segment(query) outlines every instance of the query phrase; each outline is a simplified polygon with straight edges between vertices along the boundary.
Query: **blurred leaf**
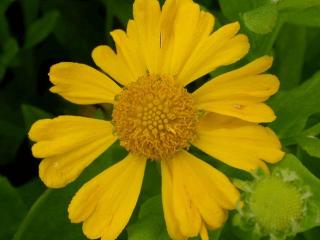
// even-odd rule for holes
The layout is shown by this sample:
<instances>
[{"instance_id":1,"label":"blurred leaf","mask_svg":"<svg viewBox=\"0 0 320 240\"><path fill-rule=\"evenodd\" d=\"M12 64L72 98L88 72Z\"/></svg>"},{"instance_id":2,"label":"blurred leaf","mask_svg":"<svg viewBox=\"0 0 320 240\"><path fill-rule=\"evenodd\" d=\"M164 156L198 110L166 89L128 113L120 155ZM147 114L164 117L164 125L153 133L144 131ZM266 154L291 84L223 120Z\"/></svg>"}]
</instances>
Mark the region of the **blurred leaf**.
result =
<instances>
[{"instance_id":1,"label":"blurred leaf","mask_svg":"<svg viewBox=\"0 0 320 240\"><path fill-rule=\"evenodd\" d=\"M0 239L6 240L7 239L11 239L13 235L27 211L26 207L23 202L15 188L11 186L11 185L7 179L1 176L0 177L0 211L1 215L0 222Z\"/></svg>"},{"instance_id":2,"label":"blurred leaf","mask_svg":"<svg viewBox=\"0 0 320 240\"><path fill-rule=\"evenodd\" d=\"M276 6L274 5L266 5L261 7L260 7L250 11L244 13L243 15L244 23L246 24L247 28L254 32L255 33L261 34L265 34L271 32L275 26L277 21L278 15L278 11Z\"/></svg>"},{"instance_id":3,"label":"blurred leaf","mask_svg":"<svg viewBox=\"0 0 320 240\"><path fill-rule=\"evenodd\" d=\"M1 120L0 121L0 164L3 164L8 162L12 160L15 156L18 149L22 142L25 137L25 133L23 129L11 123Z\"/></svg>"},{"instance_id":4,"label":"blurred leaf","mask_svg":"<svg viewBox=\"0 0 320 240\"><path fill-rule=\"evenodd\" d=\"M26 130L28 131L31 127L34 122L40 119L51 118L52 118L52 115L46 112L41 109L30 105L24 104L21 107L24 119L25 127Z\"/></svg>"},{"instance_id":5,"label":"blurred leaf","mask_svg":"<svg viewBox=\"0 0 320 240\"><path fill-rule=\"evenodd\" d=\"M320 228L318 227L313 229L312 229L303 233L304 239L307 240L315 240L319 238L320 234Z\"/></svg>"},{"instance_id":6,"label":"blurred leaf","mask_svg":"<svg viewBox=\"0 0 320 240\"><path fill-rule=\"evenodd\" d=\"M303 9L318 6L320 5L320 0L284 0L276 0L277 3L278 1L278 5L279 9L291 9L289 8L298 9Z\"/></svg>"},{"instance_id":7,"label":"blurred leaf","mask_svg":"<svg viewBox=\"0 0 320 240\"><path fill-rule=\"evenodd\" d=\"M303 134L307 136L315 136L320 134L320 123L318 123L314 125L306 130L305 130Z\"/></svg>"},{"instance_id":8,"label":"blurred leaf","mask_svg":"<svg viewBox=\"0 0 320 240\"><path fill-rule=\"evenodd\" d=\"M8 38L3 44L2 42L2 50L0 54L0 80L2 79L5 73L6 69L10 64L18 52L19 51L19 47L17 42L16 39L12 38Z\"/></svg>"},{"instance_id":9,"label":"blurred leaf","mask_svg":"<svg viewBox=\"0 0 320 240\"><path fill-rule=\"evenodd\" d=\"M33 204L40 196L46 189L43 183L42 183L38 178L31 181L30 181L23 185L18 188L20 195L24 202L26 206L31 207Z\"/></svg>"},{"instance_id":10,"label":"blurred leaf","mask_svg":"<svg viewBox=\"0 0 320 240\"><path fill-rule=\"evenodd\" d=\"M46 0L42 7L44 11L59 10L60 16L56 24L54 31L54 35L65 51L61 54L62 59L68 58L76 62L87 62L91 61L90 54L93 48L99 44L104 43L107 35L104 25L104 19L102 14L103 8L102 4L97 1L69 0L70 1L60 0Z\"/></svg>"},{"instance_id":11,"label":"blurred leaf","mask_svg":"<svg viewBox=\"0 0 320 240\"><path fill-rule=\"evenodd\" d=\"M59 239L64 240L84 240L88 239L82 234L81 224L72 224L68 218L67 208L73 196L80 187L87 181L110 166L114 161L120 159L113 159L112 156L114 151L118 151L118 147L119 143L115 143L101 156L90 165L81 175L76 181L61 189L50 189L45 191L45 192L34 204L19 228L13 240L55 240Z\"/></svg>"},{"instance_id":12,"label":"blurred leaf","mask_svg":"<svg viewBox=\"0 0 320 240\"><path fill-rule=\"evenodd\" d=\"M110 18L115 17L119 19L123 26L126 26L129 19L132 15L132 1L130 0L122 0L121 4L119 4L117 0L103 0L101 1L105 4L107 11L107 15L111 15L112 16L107 16L109 19L107 20L110 20ZM108 29L106 30L110 31L113 29Z\"/></svg>"},{"instance_id":13,"label":"blurred leaf","mask_svg":"<svg viewBox=\"0 0 320 240\"><path fill-rule=\"evenodd\" d=\"M310 79L298 87L292 90L288 91L283 91L279 93L271 99L270 104L274 110L278 119L269 125L276 131L276 132L280 138L287 138L297 136L303 129L310 115L320 112L320 100L319 96L320 82L320 72L318 72Z\"/></svg>"},{"instance_id":14,"label":"blurred leaf","mask_svg":"<svg viewBox=\"0 0 320 240\"><path fill-rule=\"evenodd\" d=\"M0 14L0 38L3 42L4 41L8 38L9 38L10 34L9 28L7 20L5 16ZM0 42L0 47L2 44L2 42Z\"/></svg>"},{"instance_id":15,"label":"blurred leaf","mask_svg":"<svg viewBox=\"0 0 320 240\"><path fill-rule=\"evenodd\" d=\"M12 38L10 38L6 41L5 41L2 47L2 52L0 56L0 64L2 64L6 66L10 63L19 50L19 47L17 42L16 39Z\"/></svg>"},{"instance_id":16,"label":"blurred leaf","mask_svg":"<svg viewBox=\"0 0 320 240\"><path fill-rule=\"evenodd\" d=\"M149 199L141 205L141 207L138 220L134 223L128 226L128 239L131 240L168 240L170 239L166 231L166 228L163 216L161 197L162 196L158 195Z\"/></svg>"},{"instance_id":17,"label":"blurred leaf","mask_svg":"<svg viewBox=\"0 0 320 240\"><path fill-rule=\"evenodd\" d=\"M320 39L320 28L311 27L306 29L307 34L306 37L307 42L306 47L306 52L304 58L304 60L303 79L306 79L313 75L314 73L320 69L320 49L319 45Z\"/></svg>"},{"instance_id":18,"label":"blurred leaf","mask_svg":"<svg viewBox=\"0 0 320 240\"><path fill-rule=\"evenodd\" d=\"M0 3L0 15L4 14L7 9L9 6L14 0L1 0Z\"/></svg>"},{"instance_id":19,"label":"blurred leaf","mask_svg":"<svg viewBox=\"0 0 320 240\"><path fill-rule=\"evenodd\" d=\"M320 7L313 7L305 9L296 11L289 11L282 14L284 17L286 22L298 25L301 25L311 27L320 27L320 16L319 11L320 13Z\"/></svg>"},{"instance_id":20,"label":"blurred leaf","mask_svg":"<svg viewBox=\"0 0 320 240\"><path fill-rule=\"evenodd\" d=\"M251 10L253 9L255 5L253 0L219 0L219 2L223 15L232 21L237 20L240 16L240 14Z\"/></svg>"},{"instance_id":21,"label":"blurred leaf","mask_svg":"<svg viewBox=\"0 0 320 240\"><path fill-rule=\"evenodd\" d=\"M59 12L57 11L52 11L47 13L43 16L43 17L37 20L27 29L25 42L24 47L27 48L31 48L33 47L45 39L53 30L55 26L57 20L59 16Z\"/></svg>"},{"instance_id":22,"label":"blurred leaf","mask_svg":"<svg viewBox=\"0 0 320 240\"><path fill-rule=\"evenodd\" d=\"M246 56L247 60L252 60L263 55L267 54L271 54L272 49L273 45L276 40L278 33L281 28L282 24L282 19L277 17L278 13L277 8L275 4L269 0L219 0L222 12L228 19L230 21L239 21L241 24L241 31L249 37L250 47L250 53Z\"/></svg>"},{"instance_id":23,"label":"blurred leaf","mask_svg":"<svg viewBox=\"0 0 320 240\"><path fill-rule=\"evenodd\" d=\"M39 9L39 1L41 0L21 0L21 6L23 10L24 16L24 20L25 26L29 27L29 25L33 22L34 22L38 15Z\"/></svg>"},{"instance_id":24,"label":"blurred leaf","mask_svg":"<svg viewBox=\"0 0 320 240\"><path fill-rule=\"evenodd\" d=\"M142 201L143 202L151 197L156 196L154 195L160 194L161 178L159 169L157 169L158 165L159 164L155 161L153 161L148 163L145 172L144 179L142 189L144 190L141 192L140 201Z\"/></svg>"},{"instance_id":25,"label":"blurred leaf","mask_svg":"<svg viewBox=\"0 0 320 240\"><path fill-rule=\"evenodd\" d=\"M275 62L274 67L276 70L276 74L280 80L280 87L285 90L290 89L297 86L301 79L302 71L304 62L304 58L306 46L306 31L304 27L297 26L285 24L280 32L276 43Z\"/></svg>"},{"instance_id":26,"label":"blurred leaf","mask_svg":"<svg viewBox=\"0 0 320 240\"><path fill-rule=\"evenodd\" d=\"M297 138L297 142L306 152L312 156L320 158L320 139L317 138L312 136L308 137L309 136L300 136L298 137Z\"/></svg>"}]
</instances>

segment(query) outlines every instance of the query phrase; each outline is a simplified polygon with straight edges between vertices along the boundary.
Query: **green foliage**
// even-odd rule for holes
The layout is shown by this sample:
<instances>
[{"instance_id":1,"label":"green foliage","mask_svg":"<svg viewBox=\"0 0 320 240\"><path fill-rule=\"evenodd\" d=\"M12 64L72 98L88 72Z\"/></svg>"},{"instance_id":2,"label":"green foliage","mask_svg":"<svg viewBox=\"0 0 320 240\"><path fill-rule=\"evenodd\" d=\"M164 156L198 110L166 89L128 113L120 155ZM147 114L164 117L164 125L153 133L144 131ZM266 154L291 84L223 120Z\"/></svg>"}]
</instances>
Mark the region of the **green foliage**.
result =
<instances>
[{"instance_id":1,"label":"green foliage","mask_svg":"<svg viewBox=\"0 0 320 240\"><path fill-rule=\"evenodd\" d=\"M10 184L6 178L0 176L0 203L1 221L0 228L0 239L10 239L13 235L17 229L20 223L27 212L27 208L19 194L17 190Z\"/></svg>"},{"instance_id":2,"label":"green foliage","mask_svg":"<svg viewBox=\"0 0 320 240\"><path fill-rule=\"evenodd\" d=\"M320 101L318 94L320 87L320 71L311 78L298 87L293 89L289 91L284 91L277 94L270 102L270 104L273 108L277 116L277 120L269 125L277 132L279 137L283 139L290 138L294 137L301 133L305 126L309 117L313 114L317 113L320 111L319 107Z\"/></svg>"},{"instance_id":3,"label":"green foliage","mask_svg":"<svg viewBox=\"0 0 320 240\"><path fill-rule=\"evenodd\" d=\"M77 180L66 187L58 190L54 189L46 190L34 204L20 226L13 239L16 240L45 240L68 239L75 240L86 239L82 232L80 224L72 224L69 220L67 214L67 207L73 196L80 187L87 181L110 166L113 161L121 160L115 157L114 153L118 148L117 144L115 144L108 150L88 168L83 173Z\"/></svg>"},{"instance_id":4,"label":"green foliage","mask_svg":"<svg viewBox=\"0 0 320 240\"><path fill-rule=\"evenodd\" d=\"M250 30L255 33L262 34L270 33L275 26L277 21L278 15L278 11L275 5L266 5L249 11L243 14L243 18L244 22L248 28Z\"/></svg>"},{"instance_id":5,"label":"green foliage","mask_svg":"<svg viewBox=\"0 0 320 240\"><path fill-rule=\"evenodd\" d=\"M31 48L33 47L45 39L53 30L55 26L57 20L59 16L59 12L55 11L51 11L47 13L43 16L43 17L37 20L33 23L27 29L25 42L24 47L27 48Z\"/></svg>"},{"instance_id":6,"label":"green foliage","mask_svg":"<svg viewBox=\"0 0 320 240\"><path fill-rule=\"evenodd\" d=\"M147 240L168 240L170 239L166 231L162 208L161 197L162 196L158 195L149 199L141 205L139 213L138 220L134 223L128 227L128 240L138 240L142 239Z\"/></svg>"},{"instance_id":7,"label":"green foliage","mask_svg":"<svg viewBox=\"0 0 320 240\"><path fill-rule=\"evenodd\" d=\"M0 120L0 165L6 163L10 161L14 158L17 151L25 136L24 129L16 125L9 122Z\"/></svg>"}]
</instances>

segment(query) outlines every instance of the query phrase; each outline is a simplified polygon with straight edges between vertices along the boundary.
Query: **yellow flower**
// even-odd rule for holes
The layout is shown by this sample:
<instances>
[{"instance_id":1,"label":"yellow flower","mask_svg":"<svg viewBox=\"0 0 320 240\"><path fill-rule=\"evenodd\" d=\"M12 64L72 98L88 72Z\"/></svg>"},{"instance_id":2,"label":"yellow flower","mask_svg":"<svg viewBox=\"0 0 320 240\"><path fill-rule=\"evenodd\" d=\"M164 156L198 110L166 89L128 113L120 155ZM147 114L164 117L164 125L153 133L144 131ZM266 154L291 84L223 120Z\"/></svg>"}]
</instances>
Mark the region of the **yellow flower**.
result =
<instances>
[{"instance_id":1,"label":"yellow flower","mask_svg":"<svg viewBox=\"0 0 320 240\"><path fill-rule=\"evenodd\" d=\"M128 22L127 31L116 30L111 33L116 45L116 52L107 46L97 46L92 53L93 61L104 73L83 64L68 62L58 63L49 70L50 81L55 85L49 90L76 104L91 104L110 103L114 105L112 122L75 116L62 116L52 119L41 120L35 123L28 134L35 143L32 149L34 157L43 158L40 167L40 178L48 187L60 188L75 180L88 165L118 139L120 143L129 153L124 159L100 174L84 185L73 198L68 210L71 221L76 223L83 222L83 231L88 238L116 239L128 222L137 201L143 179L147 159L160 161L162 174L162 196L165 219L169 235L174 239L184 239L198 235L208 240L207 229L218 229L227 218L227 210L234 209L239 198L239 193L225 175L186 151L190 144L233 167L247 171L251 171L259 167L268 172L266 162L275 163L283 157L279 140L269 128L257 124L264 122L272 122L275 118L273 111L263 102L278 90L279 84L277 77L264 73L272 64L272 57L264 56L240 68L214 78L192 93L188 93L185 86L221 66L231 64L242 58L250 50L247 36L238 33L239 25L236 21L213 32L214 18L210 13L203 11L191 0L167 0L161 8L157 0L136 0L133 9L134 19Z\"/></svg>"}]
</instances>

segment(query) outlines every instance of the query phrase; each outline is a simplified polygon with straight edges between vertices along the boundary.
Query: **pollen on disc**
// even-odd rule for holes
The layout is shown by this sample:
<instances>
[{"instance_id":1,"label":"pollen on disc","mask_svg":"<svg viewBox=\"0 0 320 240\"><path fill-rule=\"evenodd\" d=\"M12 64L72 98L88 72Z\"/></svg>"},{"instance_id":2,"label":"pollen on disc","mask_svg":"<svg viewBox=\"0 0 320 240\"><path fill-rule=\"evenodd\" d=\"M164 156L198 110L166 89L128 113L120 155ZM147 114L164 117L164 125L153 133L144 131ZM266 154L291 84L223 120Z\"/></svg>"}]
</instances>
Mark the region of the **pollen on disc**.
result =
<instances>
[{"instance_id":1,"label":"pollen on disc","mask_svg":"<svg viewBox=\"0 0 320 240\"><path fill-rule=\"evenodd\" d=\"M120 140L121 145L131 152L139 154L153 160L170 159L175 153L181 149L188 148L192 139L194 136L197 123L197 112L192 97L183 87L176 85L172 77L155 75L147 75L140 78L126 87L117 97L114 106L112 117L112 121L117 135Z\"/></svg>"}]
</instances>

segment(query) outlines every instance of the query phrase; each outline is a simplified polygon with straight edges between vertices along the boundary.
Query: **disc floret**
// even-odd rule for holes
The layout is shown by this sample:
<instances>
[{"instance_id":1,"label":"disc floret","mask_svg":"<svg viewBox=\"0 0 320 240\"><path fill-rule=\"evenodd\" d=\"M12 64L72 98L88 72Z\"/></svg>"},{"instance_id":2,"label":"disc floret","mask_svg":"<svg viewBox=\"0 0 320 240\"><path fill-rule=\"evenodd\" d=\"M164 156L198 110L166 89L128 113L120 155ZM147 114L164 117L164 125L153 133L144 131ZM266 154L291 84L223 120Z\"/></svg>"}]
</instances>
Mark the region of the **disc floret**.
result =
<instances>
[{"instance_id":1,"label":"disc floret","mask_svg":"<svg viewBox=\"0 0 320 240\"><path fill-rule=\"evenodd\" d=\"M176 84L171 76L147 75L138 79L137 81L130 84L117 96L114 106L112 117L116 134L120 140L120 144L129 151L146 157L155 160L170 159L175 153L181 149L188 148L193 137L194 137L197 123L197 112L192 98L186 89Z\"/></svg>"}]
</instances>

